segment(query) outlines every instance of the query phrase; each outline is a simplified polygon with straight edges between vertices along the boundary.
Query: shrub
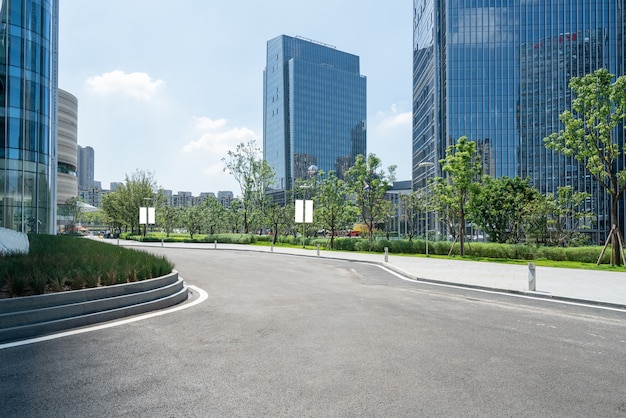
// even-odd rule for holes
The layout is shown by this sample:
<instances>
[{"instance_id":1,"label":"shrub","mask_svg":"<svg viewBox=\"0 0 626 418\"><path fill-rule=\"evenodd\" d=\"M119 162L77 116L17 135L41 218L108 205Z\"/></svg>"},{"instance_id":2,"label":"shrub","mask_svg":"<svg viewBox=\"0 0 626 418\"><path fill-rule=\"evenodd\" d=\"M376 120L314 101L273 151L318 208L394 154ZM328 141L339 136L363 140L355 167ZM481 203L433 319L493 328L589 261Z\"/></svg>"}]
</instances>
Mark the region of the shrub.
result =
<instances>
[{"instance_id":1,"label":"shrub","mask_svg":"<svg viewBox=\"0 0 626 418\"><path fill-rule=\"evenodd\" d=\"M101 285L124 283L130 280L142 280L168 274L174 267L166 258L151 255L145 252L115 246L94 240L70 236L30 235L30 250L28 255L16 255L0 257L0 286L5 287L11 296L18 296L34 293L42 293L48 288L53 291L61 291L68 287L72 289L79 289ZM142 269L132 272L131 266L142 265Z\"/></svg>"},{"instance_id":2,"label":"shrub","mask_svg":"<svg viewBox=\"0 0 626 418\"><path fill-rule=\"evenodd\" d=\"M336 238L334 241L334 248L335 250L344 251L354 251L356 246L356 244L359 240L360 239L352 238Z\"/></svg>"}]
</instances>

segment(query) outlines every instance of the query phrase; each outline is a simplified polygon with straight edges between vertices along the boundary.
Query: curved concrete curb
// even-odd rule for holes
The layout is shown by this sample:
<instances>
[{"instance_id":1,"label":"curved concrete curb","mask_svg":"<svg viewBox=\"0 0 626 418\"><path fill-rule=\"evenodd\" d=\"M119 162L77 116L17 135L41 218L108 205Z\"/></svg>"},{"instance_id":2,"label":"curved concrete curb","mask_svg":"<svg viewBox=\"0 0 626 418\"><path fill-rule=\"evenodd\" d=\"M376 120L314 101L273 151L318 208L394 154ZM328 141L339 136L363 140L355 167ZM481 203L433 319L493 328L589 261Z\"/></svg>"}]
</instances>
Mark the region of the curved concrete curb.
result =
<instances>
[{"instance_id":1,"label":"curved concrete curb","mask_svg":"<svg viewBox=\"0 0 626 418\"><path fill-rule=\"evenodd\" d=\"M188 298L188 288L178 276L178 272L174 271L166 276L132 283L52 294L0 300L0 343L39 336L67 329L89 325L164 308L183 302Z\"/></svg>"}]
</instances>

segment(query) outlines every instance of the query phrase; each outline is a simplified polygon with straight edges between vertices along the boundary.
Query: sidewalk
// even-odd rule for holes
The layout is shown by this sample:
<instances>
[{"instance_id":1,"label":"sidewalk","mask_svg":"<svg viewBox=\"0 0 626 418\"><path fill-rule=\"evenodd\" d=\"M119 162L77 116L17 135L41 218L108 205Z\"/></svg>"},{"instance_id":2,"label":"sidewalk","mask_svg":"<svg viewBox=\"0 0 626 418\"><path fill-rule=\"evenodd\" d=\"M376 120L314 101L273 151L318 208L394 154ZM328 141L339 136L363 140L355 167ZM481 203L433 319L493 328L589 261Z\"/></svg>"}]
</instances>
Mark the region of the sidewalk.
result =
<instances>
[{"instance_id":1,"label":"sidewalk","mask_svg":"<svg viewBox=\"0 0 626 418\"><path fill-rule=\"evenodd\" d=\"M543 267L536 267L536 292L529 292L529 270L527 265L518 265L470 261L393 255L389 254L386 261L384 254L376 253L369 254L349 252L319 251L312 249L255 246L231 244L199 244L165 243L166 248L197 248L208 249L265 252L366 262L379 264L410 278L421 279L465 286L492 289L539 296L590 302L598 304L604 304L626 309L626 273ZM160 247L161 243L140 243L120 240L121 246L147 246ZM115 239L108 242L115 243Z\"/></svg>"}]
</instances>

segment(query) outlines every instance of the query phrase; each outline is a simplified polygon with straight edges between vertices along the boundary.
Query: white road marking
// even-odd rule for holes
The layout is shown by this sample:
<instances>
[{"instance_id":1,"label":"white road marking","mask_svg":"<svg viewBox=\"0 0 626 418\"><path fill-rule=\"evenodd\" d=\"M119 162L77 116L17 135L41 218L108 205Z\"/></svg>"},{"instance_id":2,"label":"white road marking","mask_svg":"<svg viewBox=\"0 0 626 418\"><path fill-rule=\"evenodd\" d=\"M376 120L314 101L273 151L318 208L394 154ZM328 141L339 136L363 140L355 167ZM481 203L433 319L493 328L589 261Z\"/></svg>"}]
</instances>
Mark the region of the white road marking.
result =
<instances>
[{"instance_id":1,"label":"white road marking","mask_svg":"<svg viewBox=\"0 0 626 418\"><path fill-rule=\"evenodd\" d=\"M436 283L429 281L425 281L418 279L414 279L406 277L384 266L378 265L376 266L402 280L414 283L419 283L434 286L443 287L466 290L489 294L505 295L507 296L525 299L538 300L567 305L584 307L626 313L626 309L616 308L592 304L588 304L577 302L573 302L555 299L551 299L518 294L505 291L489 290L443 283Z\"/></svg>"},{"instance_id":2,"label":"white road marking","mask_svg":"<svg viewBox=\"0 0 626 418\"><path fill-rule=\"evenodd\" d=\"M109 328L159 316L168 314L192 307L201 303L208 298L208 294L203 290L195 286L188 285L188 288L194 290L199 294L198 298L188 303L182 304L166 309L140 315L129 318L96 325L73 330L66 331L29 339L2 344L0 344L0 350L15 347L42 342L65 337Z\"/></svg>"}]
</instances>

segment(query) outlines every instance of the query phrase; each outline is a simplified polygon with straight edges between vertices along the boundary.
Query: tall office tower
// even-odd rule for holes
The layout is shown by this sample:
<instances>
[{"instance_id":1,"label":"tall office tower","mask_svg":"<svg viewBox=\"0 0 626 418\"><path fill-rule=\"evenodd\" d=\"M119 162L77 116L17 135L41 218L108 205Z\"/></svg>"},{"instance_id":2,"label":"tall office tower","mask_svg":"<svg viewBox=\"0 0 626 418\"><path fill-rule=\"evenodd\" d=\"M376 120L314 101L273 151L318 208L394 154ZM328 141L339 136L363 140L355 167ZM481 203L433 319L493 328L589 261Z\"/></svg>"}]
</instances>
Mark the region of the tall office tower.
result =
<instances>
[{"instance_id":1,"label":"tall office tower","mask_svg":"<svg viewBox=\"0 0 626 418\"><path fill-rule=\"evenodd\" d=\"M560 129L559 115L571 106L572 94L568 87L570 79L604 67L617 76L625 74L624 8L626 0L543 0L512 2L480 2L465 0L414 0L413 127L413 188L423 187L428 177L441 174L439 167L420 164L426 162L436 162L445 156L445 149L463 135L476 142L486 173L496 177L518 175L531 181L542 193L555 192L559 186L572 185L575 190L592 193L586 207L597 215L591 231L595 241L603 240L610 229L610 208L604 192L579 163L545 148L543 138ZM624 131L616 132L618 140L623 143Z\"/></svg>"},{"instance_id":2,"label":"tall office tower","mask_svg":"<svg viewBox=\"0 0 626 418\"><path fill-rule=\"evenodd\" d=\"M89 146L86 147L78 146L78 181L80 190L88 190L94 187L95 158L95 152L93 148Z\"/></svg>"},{"instance_id":3,"label":"tall office tower","mask_svg":"<svg viewBox=\"0 0 626 418\"><path fill-rule=\"evenodd\" d=\"M77 98L68 92L58 89L58 154L57 177L57 206L64 205L69 198L78 197L77 158L77 130L78 108Z\"/></svg>"},{"instance_id":4,"label":"tall office tower","mask_svg":"<svg viewBox=\"0 0 626 418\"><path fill-rule=\"evenodd\" d=\"M338 50L334 47L298 37L294 38L282 35L267 42L267 58L264 73L264 131L263 146L264 158L275 171L276 176L272 189L279 193L292 189L295 180L307 178L312 165L326 173L334 171L340 178L354 162L356 155L366 153L366 78L360 74L359 57Z\"/></svg>"},{"instance_id":5,"label":"tall office tower","mask_svg":"<svg viewBox=\"0 0 626 418\"><path fill-rule=\"evenodd\" d=\"M0 0L0 140L2 144L0 148L0 226L22 232L43 233L55 233L56 224L57 124L57 50L58 28L58 0Z\"/></svg>"}]
</instances>

